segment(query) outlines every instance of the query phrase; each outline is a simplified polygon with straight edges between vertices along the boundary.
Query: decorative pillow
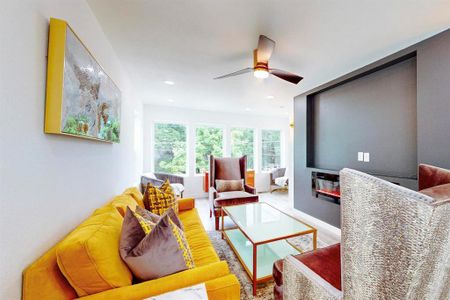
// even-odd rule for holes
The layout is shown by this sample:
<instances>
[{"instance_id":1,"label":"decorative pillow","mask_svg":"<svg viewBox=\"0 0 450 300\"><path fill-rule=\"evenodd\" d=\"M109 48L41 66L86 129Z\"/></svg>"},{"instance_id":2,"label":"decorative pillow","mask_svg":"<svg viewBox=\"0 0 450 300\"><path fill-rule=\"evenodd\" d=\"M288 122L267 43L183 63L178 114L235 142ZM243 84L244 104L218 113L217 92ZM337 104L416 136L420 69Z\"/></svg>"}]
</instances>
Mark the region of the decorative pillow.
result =
<instances>
[{"instance_id":1,"label":"decorative pillow","mask_svg":"<svg viewBox=\"0 0 450 300\"><path fill-rule=\"evenodd\" d=\"M173 212L173 208L169 208L168 212L163 215L156 224L135 212L134 214L128 207L123 221L120 243L120 255L137 279L141 281L151 280L195 267L190 249L183 232L172 220L169 216L169 211Z\"/></svg>"},{"instance_id":2,"label":"decorative pillow","mask_svg":"<svg viewBox=\"0 0 450 300\"><path fill-rule=\"evenodd\" d=\"M144 207L149 211L153 213L158 215L162 215L168 208L173 208L176 214L178 214L178 207L171 185L170 187L170 183L167 179L159 188L150 183L148 183L145 191L143 199Z\"/></svg>"},{"instance_id":3,"label":"decorative pillow","mask_svg":"<svg viewBox=\"0 0 450 300\"><path fill-rule=\"evenodd\" d=\"M161 216L154 214L147 210L139 207L136 207L135 211L134 212L144 218L156 224L161 218ZM166 210L165 214L167 214L170 218L180 229L184 230L183 226L180 220L176 214L173 209L170 209Z\"/></svg>"},{"instance_id":4,"label":"decorative pillow","mask_svg":"<svg viewBox=\"0 0 450 300\"><path fill-rule=\"evenodd\" d=\"M244 181L243 179L235 180L218 180L220 179L216 180L216 188L217 192L221 192L236 191L243 191L244 189Z\"/></svg>"}]
</instances>

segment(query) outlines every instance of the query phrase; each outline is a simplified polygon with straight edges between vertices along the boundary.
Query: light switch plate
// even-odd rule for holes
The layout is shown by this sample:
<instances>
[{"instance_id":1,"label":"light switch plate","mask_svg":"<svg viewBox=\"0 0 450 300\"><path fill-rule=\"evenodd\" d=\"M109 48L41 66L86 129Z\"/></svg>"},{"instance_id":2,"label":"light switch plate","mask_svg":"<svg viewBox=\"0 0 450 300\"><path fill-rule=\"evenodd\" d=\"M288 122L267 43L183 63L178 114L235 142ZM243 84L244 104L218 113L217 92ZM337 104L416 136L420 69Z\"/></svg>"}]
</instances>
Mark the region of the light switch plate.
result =
<instances>
[{"instance_id":1,"label":"light switch plate","mask_svg":"<svg viewBox=\"0 0 450 300\"><path fill-rule=\"evenodd\" d=\"M369 162L370 160L370 153L364 153L364 157L363 158L364 162Z\"/></svg>"},{"instance_id":2,"label":"light switch plate","mask_svg":"<svg viewBox=\"0 0 450 300\"><path fill-rule=\"evenodd\" d=\"M358 161L364 161L364 157L363 159L364 153L362 152L358 152Z\"/></svg>"}]
</instances>

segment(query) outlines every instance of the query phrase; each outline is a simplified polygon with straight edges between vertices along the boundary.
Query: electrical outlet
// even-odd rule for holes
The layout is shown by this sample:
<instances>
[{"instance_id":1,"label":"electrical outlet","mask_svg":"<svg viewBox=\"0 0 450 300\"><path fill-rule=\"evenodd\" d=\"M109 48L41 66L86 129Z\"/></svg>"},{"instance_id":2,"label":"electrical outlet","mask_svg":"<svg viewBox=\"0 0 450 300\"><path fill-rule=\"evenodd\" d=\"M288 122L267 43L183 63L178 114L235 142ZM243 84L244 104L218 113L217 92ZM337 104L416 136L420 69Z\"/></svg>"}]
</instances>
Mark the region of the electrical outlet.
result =
<instances>
[{"instance_id":1,"label":"electrical outlet","mask_svg":"<svg viewBox=\"0 0 450 300\"><path fill-rule=\"evenodd\" d=\"M364 153L363 158L364 162L369 162L370 160L370 153Z\"/></svg>"},{"instance_id":2,"label":"electrical outlet","mask_svg":"<svg viewBox=\"0 0 450 300\"><path fill-rule=\"evenodd\" d=\"M364 153L362 152L358 152L358 161L364 161L364 157L363 159L364 156Z\"/></svg>"}]
</instances>

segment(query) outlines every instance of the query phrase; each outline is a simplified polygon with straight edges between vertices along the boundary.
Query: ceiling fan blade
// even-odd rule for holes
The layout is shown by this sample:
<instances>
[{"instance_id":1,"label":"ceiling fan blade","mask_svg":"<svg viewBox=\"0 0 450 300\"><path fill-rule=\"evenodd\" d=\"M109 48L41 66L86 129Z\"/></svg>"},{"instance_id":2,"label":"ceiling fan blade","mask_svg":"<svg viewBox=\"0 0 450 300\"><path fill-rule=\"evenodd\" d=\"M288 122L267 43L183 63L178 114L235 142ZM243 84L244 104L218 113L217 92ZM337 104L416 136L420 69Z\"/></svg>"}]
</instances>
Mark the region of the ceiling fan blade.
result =
<instances>
[{"instance_id":1,"label":"ceiling fan blade","mask_svg":"<svg viewBox=\"0 0 450 300\"><path fill-rule=\"evenodd\" d=\"M303 78L303 77L297 75L289 72L277 69L270 69L269 72L273 75L282 79L290 82L294 84L298 84Z\"/></svg>"},{"instance_id":2,"label":"ceiling fan blade","mask_svg":"<svg viewBox=\"0 0 450 300\"><path fill-rule=\"evenodd\" d=\"M274 50L276 42L267 37L263 35L260 35L259 38L257 50L257 59L256 57L257 62L261 62L267 64Z\"/></svg>"},{"instance_id":3,"label":"ceiling fan blade","mask_svg":"<svg viewBox=\"0 0 450 300\"><path fill-rule=\"evenodd\" d=\"M243 74L248 73L253 71L253 68L249 67L250 68L246 68L229 74L224 75L214 78L215 79L221 79L226 78Z\"/></svg>"}]
</instances>

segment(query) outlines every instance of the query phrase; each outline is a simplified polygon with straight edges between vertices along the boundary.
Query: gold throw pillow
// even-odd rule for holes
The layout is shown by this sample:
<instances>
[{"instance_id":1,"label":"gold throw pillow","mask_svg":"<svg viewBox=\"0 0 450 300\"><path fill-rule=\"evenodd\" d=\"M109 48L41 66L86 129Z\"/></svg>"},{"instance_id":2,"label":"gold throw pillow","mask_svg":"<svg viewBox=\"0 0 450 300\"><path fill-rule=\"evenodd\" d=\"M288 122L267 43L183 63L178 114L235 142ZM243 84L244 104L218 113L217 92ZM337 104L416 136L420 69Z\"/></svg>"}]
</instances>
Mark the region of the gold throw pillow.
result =
<instances>
[{"instance_id":1,"label":"gold throw pillow","mask_svg":"<svg viewBox=\"0 0 450 300\"><path fill-rule=\"evenodd\" d=\"M164 214L165 211L170 208L173 208L176 214L178 214L178 205L175 199L175 197L170 183L167 179L159 188L148 182L144 195L143 200L145 209L155 214L160 215Z\"/></svg>"}]
</instances>

